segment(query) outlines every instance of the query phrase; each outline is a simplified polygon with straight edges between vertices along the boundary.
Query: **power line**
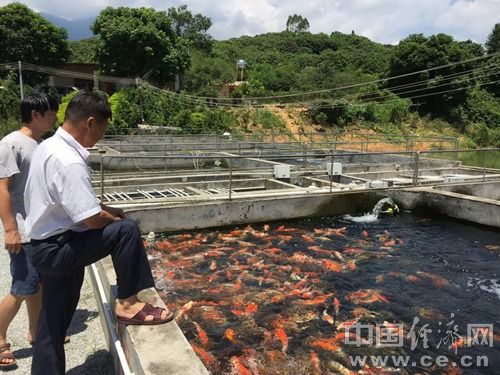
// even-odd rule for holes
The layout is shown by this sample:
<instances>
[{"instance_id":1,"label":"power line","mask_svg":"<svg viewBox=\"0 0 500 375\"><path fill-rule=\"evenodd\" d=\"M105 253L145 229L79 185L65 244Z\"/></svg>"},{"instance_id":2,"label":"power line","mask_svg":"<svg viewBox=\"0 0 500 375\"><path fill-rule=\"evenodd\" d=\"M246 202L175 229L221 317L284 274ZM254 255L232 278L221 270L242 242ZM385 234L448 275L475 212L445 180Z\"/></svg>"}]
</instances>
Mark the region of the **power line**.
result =
<instances>
[{"instance_id":1,"label":"power line","mask_svg":"<svg viewBox=\"0 0 500 375\"><path fill-rule=\"evenodd\" d=\"M396 79L410 76L433 71L471 62L476 61L482 60L500 55L498 52L491 54L482 56L459 61L417 71L389 77L370 81L362 83L353 84L339 87L305 92L286 94L273 96L255 97L248 97L245 99L250 100L275 99L279 98L296 97L306 96L334 91L344 90L349 88L353 88L366 85L390 81ZM197 98L208 99L220 99L222 98L212 97L197 96Z\"/></svg>"}]
</instances>

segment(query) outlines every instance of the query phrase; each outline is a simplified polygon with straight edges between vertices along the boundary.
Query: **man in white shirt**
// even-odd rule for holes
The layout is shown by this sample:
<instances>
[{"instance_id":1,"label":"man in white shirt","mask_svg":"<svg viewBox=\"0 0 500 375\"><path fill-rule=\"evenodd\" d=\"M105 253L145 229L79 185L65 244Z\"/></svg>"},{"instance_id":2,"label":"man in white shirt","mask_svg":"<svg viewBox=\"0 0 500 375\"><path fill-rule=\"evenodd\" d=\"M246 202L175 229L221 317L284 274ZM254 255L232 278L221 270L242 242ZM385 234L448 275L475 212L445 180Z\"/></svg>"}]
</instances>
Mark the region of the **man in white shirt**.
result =
<instances>
[{"instance_id":1,"label":"man in white shirt","mask_svg":"<svg viewBox=\"0 0 500 375\"><path fill-rule=\"evenodd\" d=\"M30 241L24 229L25 212L24 203L24 191L33 152L41 141L43 134L52 129L56 121L57 102L52 98L44 94L34 94L26 95L20 107L22 125L20 129L9 134L0 141L0 215L5 233L5 249L9 251L12 282L10 293L5 296L0 303L0 369L16 366L16 361L10 349L10 345L6 339L8 327L19 310L22 302L26 302L29 324L29 335L28 340L32 342L36 339L36 330L41 304L41 294L39 274L26 256L22 246Z\"/></svg>"},{"instance_id":2,"label":"man in white shirt","mask_svg":"<svg viewBox=\"0 0 500 375\"><path fill-rule=\"evenodd\" d=\"M41 274L44 287L42 310L40 315L32 365L32 374L65 374L64 337L77 305L84 274L84 267L110 254L117 274L117 302L115 311L118 322L125 324L142 324L149 325L166 323L174 318L170 311L141 302L137 297L138 291L155 286L138 226L134 221L125 218L124 211L100 204L94 192L86 161L89 155L85 147L92 147L103 135L112 112L105 97L95 92L77 94L68 104L64 123L51 138L43 142L35 151L25 191L26 228L32 239L26 251Z\"/></svg>"}]
</instances>

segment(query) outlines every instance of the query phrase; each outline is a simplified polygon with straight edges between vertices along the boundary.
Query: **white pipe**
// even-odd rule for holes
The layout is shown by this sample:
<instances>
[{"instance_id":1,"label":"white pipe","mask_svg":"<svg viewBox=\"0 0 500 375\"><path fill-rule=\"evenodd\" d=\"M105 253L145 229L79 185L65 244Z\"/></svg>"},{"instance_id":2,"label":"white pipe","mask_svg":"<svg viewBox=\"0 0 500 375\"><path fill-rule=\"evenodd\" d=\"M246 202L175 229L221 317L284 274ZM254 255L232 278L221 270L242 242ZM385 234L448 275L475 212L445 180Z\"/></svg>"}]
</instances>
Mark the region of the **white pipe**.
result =
<instances>
[{"instance_id":1,"label":"white pipe","mask_svg":"<svg viewBox=\"0 0 500 375\"><path fill-rule=\"evenodd\" d=\"M90 267L94 277L102 304L105 317L106 324L115 348L119 361L121 367L124 375L132 375L134 374L130 369L124 352L120 341L117 335L113 325L113 314L110 307L105 294L104 290L96 265L92 264Z\"/></svg>"}]
</instances>

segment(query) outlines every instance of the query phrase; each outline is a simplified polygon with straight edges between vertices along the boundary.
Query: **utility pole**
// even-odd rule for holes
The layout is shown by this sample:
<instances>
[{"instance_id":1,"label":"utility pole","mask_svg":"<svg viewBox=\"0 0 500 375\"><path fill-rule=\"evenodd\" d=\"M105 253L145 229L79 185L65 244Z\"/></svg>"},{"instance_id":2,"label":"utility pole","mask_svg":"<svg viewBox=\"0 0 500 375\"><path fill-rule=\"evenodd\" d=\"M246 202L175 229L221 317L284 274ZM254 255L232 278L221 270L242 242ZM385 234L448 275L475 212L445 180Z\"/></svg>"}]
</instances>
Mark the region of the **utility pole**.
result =
<instances>
[{"instance_id":1,"label":"utility pole","mask_svg":"<svg viewBox=\"0 0 500 375\"><path fill-rule=\"evenodd\" d=\"M139 78L136 78L135 81L136 81L136 85L139 91L140 110L141 122L142 125L144 122L144 118L143 99L143 95L142 86L141 82Z\"/></svg>"},{"instance_id":2,"label":"utility pole","mask_svg":"<svg viewBox=\"0 0 500 375\"><path fill-rule=\"evenodd\" d=\"M22 71L22 65L20 59L18 62L19 77L20 93L21 101L24 100L23 82Z\"/></svg>"}]
</instances>

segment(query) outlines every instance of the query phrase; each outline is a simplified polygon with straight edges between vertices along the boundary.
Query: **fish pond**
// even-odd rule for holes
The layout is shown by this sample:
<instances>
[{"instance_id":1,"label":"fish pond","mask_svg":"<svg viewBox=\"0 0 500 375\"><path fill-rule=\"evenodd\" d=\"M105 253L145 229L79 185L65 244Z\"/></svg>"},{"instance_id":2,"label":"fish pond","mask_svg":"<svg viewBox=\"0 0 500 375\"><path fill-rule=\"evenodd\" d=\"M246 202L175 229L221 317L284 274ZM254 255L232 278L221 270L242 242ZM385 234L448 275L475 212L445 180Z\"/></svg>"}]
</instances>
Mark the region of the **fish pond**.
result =
<instances>
[{"instance_id":1,"label":"fish pond","mask_svg":"<svg viewBox=\"0 0 500 375\"><path fill-rule=\"evenodd\" d=\"M500 374L500 233L492 228L476 226L442 217L403 212L399 215L370 220L336 217L255 224L170 234L155 239L147 248L160 294L169 308L177 311L177 321L196 353L212 374Z\"/></svg>"}]
</instances>

